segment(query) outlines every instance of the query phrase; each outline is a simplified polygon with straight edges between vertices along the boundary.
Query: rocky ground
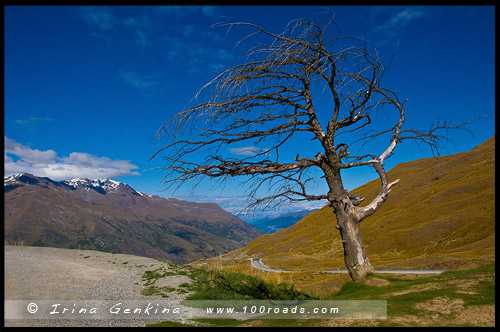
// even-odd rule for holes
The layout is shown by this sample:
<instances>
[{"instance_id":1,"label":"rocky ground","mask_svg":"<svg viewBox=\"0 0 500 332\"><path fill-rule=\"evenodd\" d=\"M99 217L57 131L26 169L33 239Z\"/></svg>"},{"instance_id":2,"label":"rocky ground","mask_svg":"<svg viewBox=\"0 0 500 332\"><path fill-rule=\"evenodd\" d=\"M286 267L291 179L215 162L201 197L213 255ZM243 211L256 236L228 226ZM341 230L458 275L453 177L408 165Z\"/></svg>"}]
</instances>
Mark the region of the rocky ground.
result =
<instances>
[{"instance_id":1,"label":"rocky ground","mask_svg":"<svg viewBox=\"0 0 500 332\"><path fill-rule=\"evenodd\" d=\"M40 247L5 246L5 300L33 300L33 302L44 300L109 300L146 300L159 299L164 300L173 305L178 305L187 293L152 294L144 295L145 283L143 277L145 272L157 270L169 271L169 276L161 279L161 285L152 285L157 288L173 290L181 284L190 282L189 276L174 273L176 266L150 258L129 255L105 253L97 251L64 249ZM117 320L113 319L100 320L58 319L43 320L25 319L17 320L6 320L6 326L145 326L146 321L138 319ZM182 317L177 318L182 323Z\"/></svg>"}]
</instances>

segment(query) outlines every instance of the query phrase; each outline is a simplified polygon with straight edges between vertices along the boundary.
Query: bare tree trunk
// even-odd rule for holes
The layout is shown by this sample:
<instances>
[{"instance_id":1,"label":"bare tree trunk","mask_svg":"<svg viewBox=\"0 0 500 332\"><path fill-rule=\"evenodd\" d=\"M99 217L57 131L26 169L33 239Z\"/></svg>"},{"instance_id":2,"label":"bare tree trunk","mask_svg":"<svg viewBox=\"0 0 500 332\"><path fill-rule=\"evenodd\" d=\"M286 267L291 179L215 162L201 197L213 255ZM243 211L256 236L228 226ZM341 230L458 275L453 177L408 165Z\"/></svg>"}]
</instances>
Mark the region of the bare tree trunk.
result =
<instances>
[{"instance_id":1,"label":"bare tree trunk","mask_svg":"<svg viewBox=\"0 0 500 332\"><path fill-rule=\"evenodd\" d=\"M355 215L349 211L349 209L336 208L335 211L337 222L337 227L339 230L341 236L344 252L344 259L345 265L352 280L356 281L360 281L366 278L367 275L373 273L374 270L366 255L362 242L359 223Z\"/></svg>"}]
</instances>

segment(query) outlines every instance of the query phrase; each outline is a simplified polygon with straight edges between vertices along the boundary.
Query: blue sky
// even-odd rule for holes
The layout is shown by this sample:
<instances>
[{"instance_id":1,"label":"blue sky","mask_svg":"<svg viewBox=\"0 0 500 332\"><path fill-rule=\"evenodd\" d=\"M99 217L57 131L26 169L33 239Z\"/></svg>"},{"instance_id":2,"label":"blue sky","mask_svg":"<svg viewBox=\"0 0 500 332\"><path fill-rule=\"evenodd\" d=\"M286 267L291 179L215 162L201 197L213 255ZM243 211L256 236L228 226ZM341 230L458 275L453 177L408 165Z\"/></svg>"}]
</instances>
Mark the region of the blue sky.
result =
<instances>
[{"instance_id":1,"label":"blue sky","mask_svg":"<svg viewBox=\"0 0 500 332\"><path fill-rule=\"evenodd\" d=\"M216 73L227 66L237 63L243 49L233 47L244 31L230 31L210 27L213 23L230 20L245 20L261 24L275 31L281 31L290 19L304 17L326 23L329 11L334 12L336 24L330 32L363 38L380 51L387 69L383 82L406 100L408 128L427 128L436 120L473 121L468 127L475 135L462 131L450 132L441 149L443 155L467 150L494 135L494 7L385 6L327 7L222 6L84 7L48 7L12 6L5 9L5 100L6 172L25 171L47 175L47 164L51 165L50 176L58 178L101 175L124 181L141 191L168 196L174 195L195 200L216 200L227 206L239 206L245 193L235 181L224 185L206 182L195 188L188 186L174 193L163 190L161 160L149 161L149 157L162 143L155 138L156 131L165 120L188 104L196 90ZM386 164L389 168L401 162L431 155L427 147L406 142ZM369 168L345 175L345 186L350 189L376 177ZM307 151L307 142L297 147ZM324 190L323 184L318 184L317 191Z\"/></svg>"}]
</instances>

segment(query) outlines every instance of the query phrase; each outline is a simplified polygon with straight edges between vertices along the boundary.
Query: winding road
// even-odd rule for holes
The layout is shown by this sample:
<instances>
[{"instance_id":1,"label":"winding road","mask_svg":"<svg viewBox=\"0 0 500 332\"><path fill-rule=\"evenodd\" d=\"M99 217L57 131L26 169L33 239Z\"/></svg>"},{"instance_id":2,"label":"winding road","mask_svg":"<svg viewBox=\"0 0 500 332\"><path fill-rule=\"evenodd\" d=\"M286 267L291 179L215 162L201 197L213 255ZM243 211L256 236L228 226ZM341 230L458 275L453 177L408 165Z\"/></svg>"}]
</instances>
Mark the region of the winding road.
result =
<instances>
[{"instance_id":1,"label":"winding road","mask_svg":"<svg viewBox=\"0 0 500 332\"><path fill-rule=\"evenodd\" d=\"M427 275L440 274L446 271L444 270L420 270L416 269L412 270L405 270L397 269L395 270L376 270L375 273L384 274L404 274ZM282 273L286 273L301 272L299 271L291 271L271 268L264 264L261 258L250 258L250 264L252 268L263 271L268 272ZM348 273L346 269L338 270L327 270L321 272L328 273L337 274L344 273Z\"/></svg>"}]
</instances>

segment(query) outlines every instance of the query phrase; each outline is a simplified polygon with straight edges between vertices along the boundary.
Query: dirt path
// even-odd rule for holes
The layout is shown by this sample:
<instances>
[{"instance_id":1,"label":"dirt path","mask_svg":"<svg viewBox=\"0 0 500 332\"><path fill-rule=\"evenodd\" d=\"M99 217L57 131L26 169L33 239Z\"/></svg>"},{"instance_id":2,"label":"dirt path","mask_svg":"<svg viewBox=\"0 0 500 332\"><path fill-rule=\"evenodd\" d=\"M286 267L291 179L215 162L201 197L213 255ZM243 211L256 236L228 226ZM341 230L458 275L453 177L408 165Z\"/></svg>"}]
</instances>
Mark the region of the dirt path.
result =
<instances>
[{"instance_id":1,"label":"dirt path","mask_svg":"<svg viewBox=\"0 0 500 332\"><path fill-rule=\"evenodd\" d=\"M417 270L419 269L411 270L402 270L399 269L395 270L376 270L375 273L386 274L414 274L419 275L436 274L440 274L446 271L442 270ZM291 271L271 268L264 264L261 258L251 258L250 263L251 267L263 271L267 272L286 273L292 273L297 271ZM327 270L322 272L335 274L340 273L347 273L347 270Z\"/></svg>"},{"instance_id":2,"label":"dirt path","mask_svg":"<svg viewBox=\"0 0 500 332\"><path fill-rule=\"evenodd\" d=\"M5 300L51 300L151 300L156 298L142 295L143 285L142 276L146 270L154 270L160 267L169 268L169 264L149 258L129 255L105 253L98 251L16 246L5 246ZM87 320L63 319L37 320L29 319L27 320L6 320L6 326L144 326L145 322L140 320ZM185 282L187 276L174 276L168 277L168 282L163 285L175 287L181 282ZM178 294L174 294L166 299L161 297L173 305L180 303L184 296Z\"/></svg>"}]
</instances>

